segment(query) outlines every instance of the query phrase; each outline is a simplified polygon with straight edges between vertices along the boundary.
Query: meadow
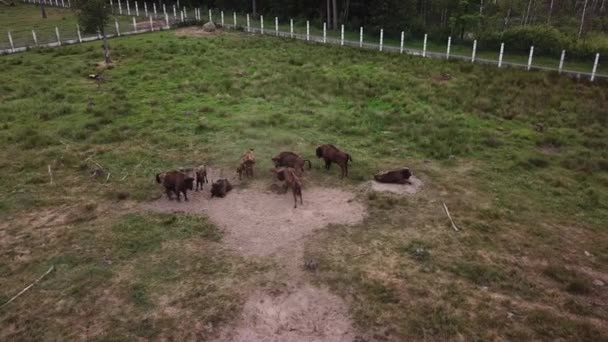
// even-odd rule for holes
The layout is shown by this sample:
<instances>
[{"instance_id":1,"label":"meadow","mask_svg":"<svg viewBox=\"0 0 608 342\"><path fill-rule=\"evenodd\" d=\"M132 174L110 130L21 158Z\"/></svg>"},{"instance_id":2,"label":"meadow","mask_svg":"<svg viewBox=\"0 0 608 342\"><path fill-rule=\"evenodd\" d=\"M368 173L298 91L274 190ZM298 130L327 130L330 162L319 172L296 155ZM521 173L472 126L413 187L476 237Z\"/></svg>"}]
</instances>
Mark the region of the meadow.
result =
<instances>
[{"instance_id":1,"label":"meadow","mask_svg":"<svg viewBox=\"0 0 608 342\"><path fill-rule=\"evenodd\" d=\"M177 36L173 30L110 40L115 67L100 69L101 51L97 43L42 49L0 57L0 304L7 300L54 264L56 270L16 301L0 309L0 339L29 340L86 339L211 339L215 328L232 324L250 288L274 288L272 260L245 258L222 248L222 232L203 216L143 213L138 206L162 195L153 178L157 171L205 162L229 173L244 150L254 147L258 158L259 177L269 179L270 157L282 150L296 150L314 162L306 185L337 187L355 192L370 212L364 222L354 226L332 225L306 241L305 256L320 261L313 283L327 287L346 300L357 329L388 340L608 340L606 287L608 272L608 82L589 83L553 73L510 70L455 61L436 60L231 32L201 37ZM377 170L406 165L426 183L423 191L413 197L399 197L358 190ZM334 143L349 152L354 160L349 179L340 180L335 172L325 173L313 150L320 143ZM462 231L453 231L441 204L446 203ZM106 80L98 85L86 76L101 71ZM104 176L90 175L101 166Z\"/></svg>"}]
</instances>

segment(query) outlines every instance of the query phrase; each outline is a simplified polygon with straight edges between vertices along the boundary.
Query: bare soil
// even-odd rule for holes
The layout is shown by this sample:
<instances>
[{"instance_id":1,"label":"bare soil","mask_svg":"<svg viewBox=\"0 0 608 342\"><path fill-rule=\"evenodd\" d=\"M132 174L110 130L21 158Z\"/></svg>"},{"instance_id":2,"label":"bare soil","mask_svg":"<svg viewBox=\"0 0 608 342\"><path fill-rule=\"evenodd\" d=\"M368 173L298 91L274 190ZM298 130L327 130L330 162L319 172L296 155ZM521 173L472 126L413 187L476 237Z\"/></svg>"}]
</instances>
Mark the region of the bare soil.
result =
<instances>
[{"instance_id":1,"label":"bare soil","mask_svg":"<svg viewBox=\"0 0 608 342\"><path fill-rule=\"evenodd\" d=\"M309 273L304 271L303 248L306 238L317 230L332 224L355 224L362 221L366 215L366 207L354 199L356 194L336 188L305 187L303 191L303 204L293 209L293 197L290 191L286 193L277 192L277 184L269 185L269 179L239 182L231 179L235 187L225 198L210 198L210 185L205 185L204 191L191 193L188 202L170 201L164 196L156 201L144 205L145 210L205 215L224 232L224 243L231 249L247 257L269 258L277 264L274 282L282 285L279 291L275 288L253 288L245 303L242 314L233 324L219 332L217 341L352 341L355 336L347 306L341 298L330 293L327 289L309 285ZM209 170L209 179L218 179L218 171Z\"/></svg>"},{"instance_id":2,"label":"bare soil","mask_svg":"<svg viewBox=\"0 0 608 342\"><path fill-rule=\"evenodd\" d=\"M176 36L202 37L218 35L223 33L223 30L220 28L216 28L216 30L212 32L205 31L201 26L190 26L192 27L188 27L180 28L176 30L175 31Z\"/></svg>"}]
</instances>

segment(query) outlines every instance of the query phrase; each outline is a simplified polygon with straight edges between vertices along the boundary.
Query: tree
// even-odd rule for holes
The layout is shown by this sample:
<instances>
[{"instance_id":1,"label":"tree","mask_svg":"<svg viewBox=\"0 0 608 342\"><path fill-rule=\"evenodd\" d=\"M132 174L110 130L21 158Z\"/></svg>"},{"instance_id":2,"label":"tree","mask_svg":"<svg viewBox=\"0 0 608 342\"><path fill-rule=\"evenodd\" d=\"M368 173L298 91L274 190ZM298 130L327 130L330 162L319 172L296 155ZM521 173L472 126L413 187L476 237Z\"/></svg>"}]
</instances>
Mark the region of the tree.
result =
<instances>
[{"instance_id":1,"label":"tree","mask_svg":"<svg viewBox=\"0 0 608 342\"><path fill-rule=\"evenodd\" d=\"M77 14L79 22L85 32L93 33L99 31L103 39L103 46L105 63L111 63L110 53L106 35L105 28L110 21L111 9L106 4L106 0L77 0L76 3Z\"/></svg>"},{"instance_id":2,"label":"tree","mask_svg":"<svg viewBox=\"0 0 608 342\"><path fill-rule=\"evenodd\" d=\"M45 6L43 2L40 2L39 4L41 11L41 15L43 19L46 19L47 18L47 14L45 8Z\"/></svg>"},{"instance_id":3,"label":"tree","mask_svg":"<svg viewBox=\"0 0 608 342\"><path fill-rule=\"evenodd\" d=\"M257 5L256 0L252 0L252 13L254 18L257 17Z\"/></svg>"}]
</instances>

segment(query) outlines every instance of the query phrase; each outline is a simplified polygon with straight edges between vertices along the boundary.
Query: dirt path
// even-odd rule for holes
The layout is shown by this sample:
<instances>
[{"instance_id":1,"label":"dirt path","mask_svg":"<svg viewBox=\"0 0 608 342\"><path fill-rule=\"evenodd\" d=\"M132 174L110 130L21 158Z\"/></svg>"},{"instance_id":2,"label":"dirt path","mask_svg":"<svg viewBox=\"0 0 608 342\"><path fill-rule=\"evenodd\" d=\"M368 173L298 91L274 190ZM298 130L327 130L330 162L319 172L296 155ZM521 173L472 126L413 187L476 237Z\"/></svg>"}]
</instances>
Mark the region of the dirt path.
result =
<instances>
[{"instance_id":1,"label":"dirt path","mask_svg":"<svg viewBox=\"0 0 608 342\"><path fill-rule=\"evenodd\" d=\"M355 224L362 221L366 214L365 207L354 199L354 194L344 190L328 188L305 188L303 192L304 203L294 210L292 194L279 194L269 191L268 180L257 180L242 186L237 185L225 198L210 199L209 186L202 192L191 194L189 202L170 201L165 197L145 205L143 209L164 212L184 212L204 215L224 231L224 243L233 250L248 257L269 257L278 265L275 281L284 285L279 292L262 289L254 289L245 303L241 316L230 326L220 332L217 341L352 341L355 337L347 306L341 298L330 293L327 289L311 286L308 280L310 276L304 271L303 248L306 238L316 230L332 224ZM218 179L217 175L211 174L209 179Z\"/></svg>"}]
</instances>

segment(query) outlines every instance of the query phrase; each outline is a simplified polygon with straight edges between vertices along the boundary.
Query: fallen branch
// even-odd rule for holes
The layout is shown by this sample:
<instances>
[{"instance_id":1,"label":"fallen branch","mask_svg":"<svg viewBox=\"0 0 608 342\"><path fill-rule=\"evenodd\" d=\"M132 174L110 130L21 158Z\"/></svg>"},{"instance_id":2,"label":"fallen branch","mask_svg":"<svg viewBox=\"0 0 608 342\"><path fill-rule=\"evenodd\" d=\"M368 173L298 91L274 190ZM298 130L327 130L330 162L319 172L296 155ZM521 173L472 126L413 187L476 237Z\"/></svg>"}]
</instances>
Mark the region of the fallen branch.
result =
<instances>
[{"instance_id":1,"label":"fallen branch","mask_svg":"<svg viewBox=\"0 0 608 342\"><path fill-rule=\"evenodd\" d=\"M111 173L108 173L106 180L107 183L110 177Z\"/></svg>"},{"instance_id":2,"label":"fallen branch","mask_svg":"<svg viewBox=\"0 0 608 342\"><path fill-rule=\"evenodd\" d=\"M54 265L52 265L44 274L37 279L31 284L25 288L16 295L10 299L0 307L0 309L3 308L9 304L17 298L28 290L33 286L40 281L54 269Z\"/></svg>"},{"instance_id":3,"label":"fallen branch","mask_svg":"<svg viewBox=\"0 0 608 342\"><path fill-rule=\"evenodd\" d=\"M372 252L362 252L364 253L360 253L353 256L353 258L356 258L362 256L368 255Z\"/></svg>"},{"instance_id":4,"label":"fallen branch","mask_svg":"<svg viewBox=\"0 0 608 342\"><path fill-rule=\"evenodd\" d=\"M448 208L444 202L443 205L443 206L447 215L451 222L452 228L456 231L458 232L459 230L457 226L455 224L449 212Z\"/></svg>"},{"instance_id":5,"label":"fallen branch","mask_svg":"<svg viewBox=\"0 0 608 342\"><path fill-rule=\"evenodd\" d=\"M48 166L48 171L50 178L50 185L53 185L54 184L52 171L51 166L50 164L46 165Z\"/></svg>"}]
</instances>

